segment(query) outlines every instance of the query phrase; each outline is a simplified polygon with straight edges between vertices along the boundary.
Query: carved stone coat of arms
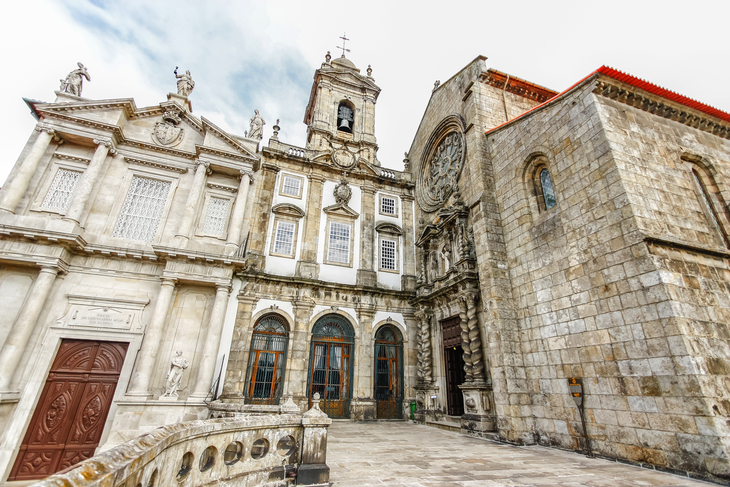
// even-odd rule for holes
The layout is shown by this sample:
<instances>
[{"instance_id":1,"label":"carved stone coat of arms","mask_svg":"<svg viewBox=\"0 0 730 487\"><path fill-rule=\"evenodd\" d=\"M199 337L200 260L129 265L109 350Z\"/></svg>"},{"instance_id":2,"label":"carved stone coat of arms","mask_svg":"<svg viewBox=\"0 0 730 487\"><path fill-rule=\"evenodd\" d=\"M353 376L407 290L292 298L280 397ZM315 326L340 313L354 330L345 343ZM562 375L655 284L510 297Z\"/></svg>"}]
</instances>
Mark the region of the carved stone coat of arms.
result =
<instances>
[{"instance_id":1,"label":"carved stone coat of arms","mask_svg":"<svg viewBox=\"0 0 730 487\"><path fill-rule=\"evenodd\" d=\"M152 137L153 141L160 145L167 146L171 146L176 145L181 142L184 134L183 128L177 126L181 120L178 114L173 111L168 110L163 115L163 120L156 123L152 132Z\"/></svg>"}]
</instances>

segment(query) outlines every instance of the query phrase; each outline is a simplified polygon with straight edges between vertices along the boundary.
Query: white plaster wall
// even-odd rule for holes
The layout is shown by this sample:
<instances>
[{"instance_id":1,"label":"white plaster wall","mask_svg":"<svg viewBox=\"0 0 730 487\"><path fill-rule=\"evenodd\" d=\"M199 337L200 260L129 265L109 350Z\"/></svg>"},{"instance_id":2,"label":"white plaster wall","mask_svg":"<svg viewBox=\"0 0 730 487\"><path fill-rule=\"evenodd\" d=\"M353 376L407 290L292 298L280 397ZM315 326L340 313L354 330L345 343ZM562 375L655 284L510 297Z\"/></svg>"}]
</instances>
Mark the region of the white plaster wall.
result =
<instances>
[{"instance_id":1,"label":"white plaster wall","mask_svg":"<svg viewBox=\"0 0 730 487\"><path fill-rule=\"evenodd\" d=\"M400 313L396 313L385 311L376 311L373 321L373 329L375 329L378 324L391 318L392 322L396 322L399 326L398 326L403 334L404 341L407 339L407 329L403 315Z\"/></svg>"},{"instance_id":2,"label":"white plaster wall","mask_svg":"<svg viewBox=\"0 0 730 487\"><path fill-rule=\"evenodd\" d=\"M222 370L224 371L221 375L217 390L217 396L221 393L223 388L224 376L228 361L234 327L238 306L238 301L236 297L240 290L242 283L240 279L234 277L232 284L232 290L229 296L226 311L217 358L216 359L216 367L214 380L218 378L218 374Z\"/></svg>"},{"instance_id":3,"label":"white plaster wall","mask_svg":"<svg viewBox=\"0 0 730 487\"><path fill-rule=\"evenodd\" d=\"M403 202L396 194L385 192L377 192L375 196L375 223L376 227L380 223L391 223L397 225L399 228L404 229L402 217L403 213L402 206ZM378 285L390 289L397 290L401 290L401 276L403 272L404 261L403 256L403 236L399 236L397 247L398 269L398 273L380 271L380 256L379 235L377 231L374 234L373 248L375 249L374 264L377 275L377 279ZM397 216L391 216L380 214L380 195L384 195L395 198L397 207Z\"/></svg>"},{"instance_id":4,"label":"white plaster wall","mask_svg":"<svg viewBox=\"0 0 730 487\"><path fill-rule=\"evenodd\" d=\"M358 321L356 312L354 308L349 308L339 307L338 310L344 312L350 316L356 325L355 331L358 335L357 330L359 326L359 321ZM315 316L324 311L332 312L332 311L330 306L316 305L313 309L312 316ZM312 326L315 323L311 323ZM310 331L311 333L311 326Z\"/></svg>"},{"instance_id":5,"label":"white plaster wall","mask_svg":"<svg viewBox=\"0 0 730 487\"><path fill-rule=\"evenodd\" d=\"M324 264L324 254L325 244L327 237L327 215L323 210L321 215L318 248L317 253L317 262L320 263L320 271L319 278L324 281L345 284L355 284L357 271L360 260L360 217L353 221L353 229L354 235L352 253L352 267L348 267ZM330 181L326 181L323 186L323 194L322 209L335 204L334 189L339 182ZM359 187L351 185L352 195L348 206L357 213L361 213L361 191Z\"/></svg>"},{"instance_id":6,"label":"white plaster wall","mask_svg":"<svg viewBox=\"0 0 730 487\"><path fill-rule=\"evenodd\" d=\"M267 299L260 299L253 310L252 316L254 316L261 311L269 308L273 305L279 306L277 312L281 312L289 316L292 322L294 322L294 312L292 303L288 301L284 301Z\"/></svg>"},{"instance_id":7,"label":"white plaster wall","mask_svg":"<svg viewBox=\"0 0 730 487\"><path fill-rule=\"evenodd\" d=\"M308 193L308 189L309 181L306 175L285 171L280 171L277 175L272 202L272 207L282 203L287 203L298 207L304 212L306 212L306 197ZM294 258L287 258L270 255L271 246L274 236L275 226L275 214L272 214L269 220L265 247L266 263L265 269L267 273L283 276L295 276L296 263L300 258L301 246L304 229L304 218L301 218L298 223L296 242L296 246ZM279 193L282 177L286 174L296 176L303 178L302 189L302 198L296 198L280 195Z\"/></svg>"}]
</instances>

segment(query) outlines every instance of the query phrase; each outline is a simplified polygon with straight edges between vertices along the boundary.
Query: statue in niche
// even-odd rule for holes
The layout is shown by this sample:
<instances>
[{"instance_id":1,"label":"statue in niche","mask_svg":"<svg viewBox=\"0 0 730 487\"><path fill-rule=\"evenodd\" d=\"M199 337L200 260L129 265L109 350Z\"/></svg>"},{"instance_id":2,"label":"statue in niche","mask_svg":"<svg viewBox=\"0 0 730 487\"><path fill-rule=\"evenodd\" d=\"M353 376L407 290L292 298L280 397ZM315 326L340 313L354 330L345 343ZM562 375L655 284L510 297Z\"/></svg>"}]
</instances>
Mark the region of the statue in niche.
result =
<instances>
[{"instance_id":1,"label":"statue in niche","mask_svg":"<svg viewBox=\"0 0 730 487\"><path fill-rule=\"evenodd\" d=\"M60 91L62 92L71 94L77 96L81 96L83 80L85 77L89 82L91 81L90 76L85 66L81 62L77 63L78 68L70 72L65 79L61 81Z\"/></svg>"},{"instance_id":2,"label":"statue in niche","mask_svg":"<svg viewBox=\"0 0 730 487\"><path fill-rule=\"evenodd\" d=\"M443 245L441 252L441 256L443 260L444 264L444 274L448 273L451 268L451 250L450 243L448 242Z\"/></svg>"},{"instance_id":3,"label":"statue in niche","mask_svg":"<svg viewBox=\"0 0 730 487\"><path fill-rule=\"evenodd\" d=\"M183 351L177 350L175 357L171 359L170 369L166 377L165 392L162 397L178 397L178 391L180 388L184 369L188 368L189 363L182 355Z\"/></svg>"},{"instance_id":4,"label":"statue in niche","mask_svg":"<svg viewBox=\"0 0 730 487\"><path fill-rule=\"evenodd\" d=\"M430 273L430 277L429 282L434 282L438 277L439 276L438 271L438 261L437 257L435 253L431 253L429 257L430 262L431 266Z\"/></svg>"},{"instance_id":5,"label":"statue in niche","mask_svg":"<svg viewBox=\"0 0 730 487\"><path fill-rule=\"evenodd\" d=\"M177 85L178 95L186 97L190 95L194 88L195 84L188 69L184 74L178 74L178 67L176 66L174 73L177 79Z\"/></svg>"},{"instance_id":6,"label":"statue in niche","mask_svg":"<svg viewBox=\"0 0 730 487\"><path fill-rule=\"evenodd\" d=\"M259 111L255 108L255 114L250 120L250 129L248 133L248 138L253 138L261 140L263 137L263 127L265 123L264 119L260 116Z\"/></svg>"}]
</instances>

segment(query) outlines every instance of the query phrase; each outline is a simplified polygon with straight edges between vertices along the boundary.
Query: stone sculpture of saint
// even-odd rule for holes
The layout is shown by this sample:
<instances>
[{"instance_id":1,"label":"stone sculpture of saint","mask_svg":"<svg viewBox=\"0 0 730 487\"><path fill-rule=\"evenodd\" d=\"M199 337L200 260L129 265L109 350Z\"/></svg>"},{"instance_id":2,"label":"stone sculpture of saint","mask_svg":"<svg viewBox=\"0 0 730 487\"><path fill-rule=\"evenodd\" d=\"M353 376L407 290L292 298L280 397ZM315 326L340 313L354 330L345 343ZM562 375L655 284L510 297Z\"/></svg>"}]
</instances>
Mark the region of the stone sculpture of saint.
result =
<instances>
[{"instance_id":1,"label":"stone sculpture of saint","mask_svg":"<svg viewBox=\"0 0 730 487\"><path fill-rule=\"evenodd\" d=\"M85 66L81 62L77 63L78 68L70 72L65 79L61 81L60 91L62 92L71 94L77 96L81 96L83 79L86 78L90 83L91 79L90 76Z\"/></svg>"},{"instance_id":2,"label":"stone sculpture of saint","mask_svg":"<svg viewBox=\"0 0 730 487\"><path fill-rule=\"evenodd\" d=\"M248 138L255 138L260 140L263 138L263 134L262 130L265 123L264 119L260 116L259 111L255 108L255 114L250 120L250 129L248 133Z\"/></svg>"},{"instance_id":3,"label":"stone sculpture of saint","mask_svg":"<svg viewBox=\"0 0 730 487\"><path fill-rule=\"evenodd\" d=\"M178 95L186 97L190 95L194 88L195 84L190 74L190 71L188 70L183 74L178 74L178 67L176 67L174 73L177 79L177 85Z\"/></svg>"},{"instance_id":4,"label":"stone sculpture of saint","mask_svg":"<svg viewBox=\"0 0 730 487\"><path fill-rule=\"evenodd\" d=\"M183 351L177 350L175 357L171 359L170 369L166 377L165 392L162 397L178 397L178 391L180 387L183 375L183 371L189 366L189 362L182 356Z\"/></svg>"}]
</instances>

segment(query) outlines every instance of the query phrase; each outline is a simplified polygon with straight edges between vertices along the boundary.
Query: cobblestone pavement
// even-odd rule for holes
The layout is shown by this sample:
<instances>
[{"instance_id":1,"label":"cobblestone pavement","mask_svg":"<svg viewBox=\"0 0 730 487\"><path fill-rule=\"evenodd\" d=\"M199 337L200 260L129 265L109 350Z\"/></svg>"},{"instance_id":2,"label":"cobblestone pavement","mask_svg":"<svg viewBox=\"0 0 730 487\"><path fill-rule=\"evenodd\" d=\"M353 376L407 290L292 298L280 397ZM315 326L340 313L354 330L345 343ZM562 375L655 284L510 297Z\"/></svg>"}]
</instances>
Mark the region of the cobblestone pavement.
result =
<instances>
[{"instance_id":1,"label":"cobblestone pavement","mask_svg":"<svg viewBox=\"0 0 730 487\"><path fill-rule=\"evenodd\" d=\"M393 487L486 486L538 486L542 487L571 486L621 487L626 486L706 486L715 485L674 475L600 459L590 459L581 454L538 446L518 447L467 437L455 432L445 431L432 427L402 422L357 423L346 421L334 421L329 429L327 462L331 469L330 480L338 487L385 485Z\"/></svg>"}]
</instances>

